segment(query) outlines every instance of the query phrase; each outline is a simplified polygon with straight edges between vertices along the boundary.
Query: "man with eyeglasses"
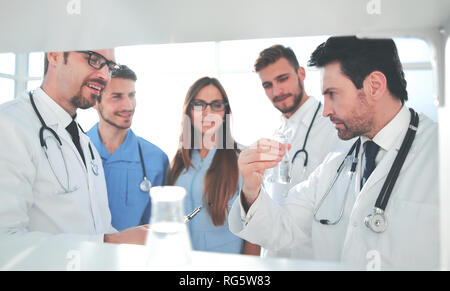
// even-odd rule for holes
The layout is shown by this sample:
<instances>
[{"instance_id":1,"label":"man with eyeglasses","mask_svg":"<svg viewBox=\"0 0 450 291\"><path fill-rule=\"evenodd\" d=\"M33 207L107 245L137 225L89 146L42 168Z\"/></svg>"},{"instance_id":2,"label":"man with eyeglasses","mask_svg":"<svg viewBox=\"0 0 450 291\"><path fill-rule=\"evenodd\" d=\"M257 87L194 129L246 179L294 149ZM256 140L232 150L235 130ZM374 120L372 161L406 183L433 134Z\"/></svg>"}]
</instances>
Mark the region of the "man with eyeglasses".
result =
<instances>
[{"instance_id":1,"label":"man with eyeglasses","mask_svg":"<svg viewBox=\"0 0 450 291\"><path fill-rule=\"evenodd\" d=\"M145 227L133 228L119 233L112 227L104 175L101 159L95 148L76 122L76 112L78 108L86 109L94 105L96 100L110 80L112 72L118 68L114 60L114 49L106 50L61 52L50 52L45 54L45 68L43 84L38 88L21 97L0 106L0 197L0 241L11 240L35 242L39 239L52 238L65 238L71 241L84 241L144 244L146 236Z\"/></svg>"},{"instance_id":2,"label":"man with eyeglasses","mask_svg":"<svg viewBox=\"0 0 450 291\"><path fill-rule=\"evenodd\" d=\"M149 193L150 187L163 185L165 173L169 164L167 155L158 147L144 139L135 135L131 128L133 118L136 106L136 96L135 83L137 79L136 75L128 66L123 65L111 74L111 80L101 94L97 98L95 107L99 116L99 122L87 133L101 156L105 173L108 194L109 206L111 211L113 227L120 231L132 227L149 223L151 212L151 203Z\"/></svg>"}]
</instances>

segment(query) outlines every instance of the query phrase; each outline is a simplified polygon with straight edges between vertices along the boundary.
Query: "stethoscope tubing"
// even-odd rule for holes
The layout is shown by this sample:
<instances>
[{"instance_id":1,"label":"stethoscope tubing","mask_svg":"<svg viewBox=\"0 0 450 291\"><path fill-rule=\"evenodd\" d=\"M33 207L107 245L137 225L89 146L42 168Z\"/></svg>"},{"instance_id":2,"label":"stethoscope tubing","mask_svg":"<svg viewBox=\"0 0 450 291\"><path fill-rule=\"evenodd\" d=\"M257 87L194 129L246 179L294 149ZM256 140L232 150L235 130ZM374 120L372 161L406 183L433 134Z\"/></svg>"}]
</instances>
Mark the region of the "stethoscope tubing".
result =
<instances>
[{"instance_id":1,"label":"stethoscope tubing","mask_svg":"<svg viewBox=\"0 0 450 291\"><path fill-rule=\"evenodd\" d=\"M142 150L139 141L137 141L138 146L138 150L140 158L140 162L142 170L143 175L143 179L139 185L140 190L143 192L149 192L151 187L152 186L150 181L148 180L145 166L145 162L143 156Z\"/></svg>"},{"instance_id":2,"label":"stethoscope tubing","mask_svg":"<svg viewBox=\"0 0 450 291\"><path fill-rule=\"evenodd\" d=\"M419 123L419 116L414 110L410 108L411 117L409 126L407 132L400 148L376 201L373 210L373 214L369 214L365 219L366 225L373 231L377 233L383 232L386 228L387 224L384 215L385 210L394 186L411 147L417 131ZM313 214L314 219L322 224L329 225L337 224L341 220L345 206L345 202L347 198L347 193L345 195L344 201L338 219L332 222L326 219L317 219L316 215L328 195L335 184L342 170L345 161L353 152L356 149L351 169L350 170L352 174L347 187L346 192L348 192L350 183L356 170L356 165L358 162L359 149L361 146L361 141L360 138L354 143L341 164L338 168L337 172L331 184L318 204ZM379 225L374 227L373 224L373 219L378 219Z\"/></svg>"},{"instance_id":3,"label":"stethoscope tubing","mask_svg":"<svg viewBox=\"0 0 450 291\"><path fill-rule=\"evenodd\" d=\"M291 164L293 164L297 155L303 152L305 155L304 167L306 167L308 163L308 153L306 149L306 146L309 136L311 130L317 115L319 110L320 110L322 104L319 102L309 126L306 134L305 137L303 145L301 149L296 151L291 161Z\"/></svg>"},{"instance_id":4,"label":"stethoscope tubing","mask_svg":"<svg viewBox=\"0 0 450 291\"><path fill-rule=\"evenodd\" d=\"M342 162L338 168L332 182L323 196L316 207L313 214L314 219L322 224L330 225L334 225L338 223L342 218L348 194L348 190L354 175L358 161L359 152L360 148L361 140L359 137L352 146ZM320 209L325 200L328 196L331 191L344 168L344 164L348 157L352 155L354 151L355 153L352 161L352 165L350 170L351 174L350 178L347 184L344 200L343 201L338 219L332 222L327 219L317 219L316 215Z\"/></svg>"},{"instance_id":5,"label":"stethoscope tubing","mask_svg":"<svg viewBox=\"0 0 450 291\"><path fill-rule=\"evenodd\" d=\"M74 191L78 188L74 186L74 190L70 190L70 177L69 173L66 159L64 153L63 154L62 142L59 136L52 128L48 127L41 115L34 101L33 95L29 91L29 97L31 105L41 124L41 127L39 131L39 137L41 146L48 161L50 166L50 168L56 179L58 183L65 193L69 193ZM48 148L46 141L44 137L44 131L47 130L52 134L51 136L57 141L57 145L63 160L64 165L66 173L67 181L67 187L63 185L56 172L53 167L52 163L51 163L47 152ZM91 164L93 173L97 176L98 174L98 166L94 162L95 158L90 144L89 142L89 147L91 155Z\"/></svg>"}]
</instances>

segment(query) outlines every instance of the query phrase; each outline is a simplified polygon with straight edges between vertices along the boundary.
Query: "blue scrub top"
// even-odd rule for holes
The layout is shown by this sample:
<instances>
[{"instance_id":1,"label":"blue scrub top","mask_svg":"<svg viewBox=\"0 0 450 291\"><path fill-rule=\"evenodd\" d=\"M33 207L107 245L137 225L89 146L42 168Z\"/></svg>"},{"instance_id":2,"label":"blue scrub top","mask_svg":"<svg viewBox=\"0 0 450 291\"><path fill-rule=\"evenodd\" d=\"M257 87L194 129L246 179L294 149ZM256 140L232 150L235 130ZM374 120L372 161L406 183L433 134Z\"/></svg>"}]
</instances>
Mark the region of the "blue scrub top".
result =
<instances>
[{"instance_id":1,"label":"blue scrub top","mask_svg":"<svg viewBox=\"0 0 450 291\"><path fill-rule=\"evenodd\" d=\"M223 226L215 226L205 206L188 224L188 227L192 243L193 249L200 251L208 251L230 253L242 253L244 241L229 231L228 222L228 213ZM195 168L190 167L188 171L183 170L174 185L185 187L187 194L185 198L185 216L203 204L204 180L206 173L210 166L214 156L216 149L211 149L208 154L204 159L201 158L198 150L193 150L192 153L191 161ZM231 210L231 206L238 195L238 190L228 204L228 209ZM242 182L240 177L238 189L239 189Z\"/></svg>"},{"instance_id":2,"label":"blue scrub top","mask_svg":"<svg viewBox=\"0 0 450 291\"><path fill-rule=\"evenodd\" d=\"M169 163L167 155L159 148L151 143L142 138L136 136L129 128L126 138L120 147L111 155L101 141L99 136L98 123L86 133L90 138L102 158L102 162L105 174L108 196L109 206L111 213L113 227L120 231L132 227L148 223L151 215L151 202L149 194L140 190L139 186L143 178L143 174L138 147L138 140L141 146L147 177L150 181L152 186L159 186L164 185L164 177Z\"/></svg>"}]
</instances>

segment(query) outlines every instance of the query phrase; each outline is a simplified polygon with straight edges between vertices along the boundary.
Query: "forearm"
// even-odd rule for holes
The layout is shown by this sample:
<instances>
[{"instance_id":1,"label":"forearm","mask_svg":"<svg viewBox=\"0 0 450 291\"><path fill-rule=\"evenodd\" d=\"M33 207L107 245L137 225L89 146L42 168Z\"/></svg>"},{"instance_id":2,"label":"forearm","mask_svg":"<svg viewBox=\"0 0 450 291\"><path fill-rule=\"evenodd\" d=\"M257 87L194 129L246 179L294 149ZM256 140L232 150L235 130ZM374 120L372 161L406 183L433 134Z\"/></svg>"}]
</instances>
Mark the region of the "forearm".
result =
<instances>
[{"instance_id":1,"label":"forearm","mask_svg":"<svg viewBox=\"0 0 450 291\"><path fill-rule=\"evenodd\" d=\"M244 241L244 247L243 254L257 256L261 255L260 254L261 247L259 245L253 244L247 241Z\"/></svg>"},{"instance_id":2,"label":"forearm","mask_svg":"<svg viewBox=\"0 0 450 291\"><path fill-rule=\"evenodd\" d=\"M239 201L235 201L229 215L229 226L231 231L238 236L252 243L273 251L291 247L301 242L310 240L310 235L309 230L311 227L310 219L307 219L309 211L299 211L298 205L293 204L281 206L273 202L266 192L262 189L258 197L246 213L243 211L243 207Z\"/></svg>"},{"instance_id":3,"label":"forearm","mask_svg":"<svg viewBox=\"0 0 450 291\"><path fill-rule=\"evenodd\" d=\"M253 204L258 197L261 188L260 188L256 190L251 190L245 189L244 191L244 187L243 187L240 193L240 198L241 204L245 212L247 213L249 209Z\"/></svg>"}]
</instances>

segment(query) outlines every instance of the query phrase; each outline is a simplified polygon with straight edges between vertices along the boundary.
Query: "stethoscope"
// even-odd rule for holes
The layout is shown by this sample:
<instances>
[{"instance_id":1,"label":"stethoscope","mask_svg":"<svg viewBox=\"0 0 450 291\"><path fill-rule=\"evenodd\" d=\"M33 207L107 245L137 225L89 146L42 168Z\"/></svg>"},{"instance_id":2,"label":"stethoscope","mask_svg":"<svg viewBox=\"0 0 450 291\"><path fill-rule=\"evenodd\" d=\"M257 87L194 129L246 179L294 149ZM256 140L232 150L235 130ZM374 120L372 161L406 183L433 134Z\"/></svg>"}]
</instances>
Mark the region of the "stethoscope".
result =
<instances>
[{"instance_id":1,"label":"stethoscope","mask_svg":"<svg viewBox=\"0 0 450 291\"><path fill-rule=\"evenodd\" d=\"M151 187L152 186L150 181L147 178L146 170L145 167L145 163L143 157L142 151L139 141L138 144L138 148L140 157L140 161L142 169L143 175L143 179L139 185L140 190L144 192L149 192Z\"/></svg>"},{"instance_id":2,"label":"stethoscope","mask_svg":"<svg viewBox=\"0 0 450 291\"><path fill-rule=\"evenodd\" d=\"M48 127L43 119L36 106L33 96L31 92L29 92L29 96L32 107L37 116L41 123L41 127L39 133L40 144L44 151L45 156L49 162L50 167L59 184L64 191L64 193L68 193L76 191L79 188L77 187L70 189L70 176L68 171L67 162L62 148L62 144L61 140L59 136L52 128ZM47 140L49 138L53 138L57 141L56 144L60 152L64 165L66 173L67 181L67 186L63 185L56 172L48 155L47 149L48 151ZM89 142L88 146L90 151L91 159L90 163L91 165L91 169L95 176L99 176L99 171L98 166L95 162L95 158L90 142ZM47 129L52 135L44 138L44 133Z\"/></svg>"},{"instance_id":3,"label":"stethoscope","mask_svg":"<svg viewBox=\"0 0 450 291\"><path fill-rule=\"evenodd\" d=\"M343 215L349 187L354 175L358 161L359 150L361 143L360 137L352 146L350 150L347 154L344 160L340 165L335 176L325 194L319 202L313 214L314 219L324 225L335 225L340 221ZM407 132L400 148L377 199L372 213L366 216L364 220L365 225L375 233L380 233L385 231L387 227L387 221L384 213L394 186L407 155L410 149L416 134L419 122L419 116L414 110L410 108L411 118ZM341 206L341 210L337 219L333 221L326 219L318 219L317 214L324 201L328 196L343 169L344 164L354 151L355 153L352 159L352 163L350 171L350 178L346 188L345 197Z\"/></svg>"},{"instance_id":4,"label":"stethoscope","mask_svg":"<svg viewBox=\"0 0 450 291\"><path fill-rule=\"evenodd\" d=\"M301 149L296 151L292 159L291 164L293 165L296 158L300 153L303 153L305 156L304 164L303 165L303 169L306 170L306 167L308 163L308 153L306 149L306 145L308 140L309 134L313 125L319 110L321 107L321 102L319 102L319 103L312 119L308 128L304 141L303 145Z\"/></svg>"}]
</instances>

